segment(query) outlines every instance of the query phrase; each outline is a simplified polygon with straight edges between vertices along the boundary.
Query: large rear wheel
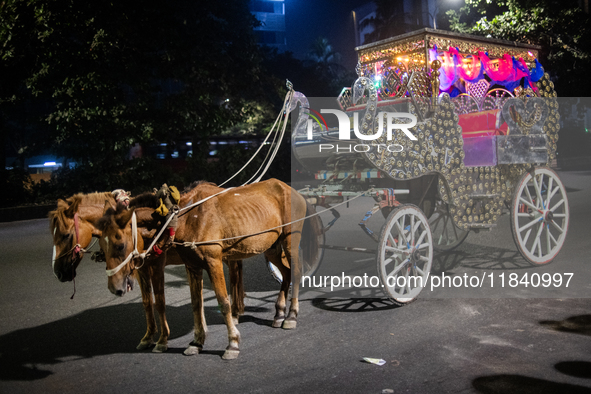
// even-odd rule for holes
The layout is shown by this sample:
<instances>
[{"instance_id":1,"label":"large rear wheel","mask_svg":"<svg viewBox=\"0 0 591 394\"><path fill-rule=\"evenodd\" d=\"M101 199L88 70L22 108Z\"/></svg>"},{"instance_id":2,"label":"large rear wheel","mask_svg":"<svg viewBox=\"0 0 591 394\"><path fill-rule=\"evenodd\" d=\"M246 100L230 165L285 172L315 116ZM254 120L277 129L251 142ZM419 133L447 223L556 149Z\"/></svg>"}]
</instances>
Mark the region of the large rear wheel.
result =
<instances>
[{"instance_id":1,"label":"large rear wheel","mask_svg":"<svg viewBox=\"0 0 591 394\"><path fill-rule=\"evenodd\" d=\"M563 246L568 229L569 219L569 206L565 188L558 176L554 171L546 167L539 167L530 172L525 173L518 182L513 197L511 209L511 228L514 239L519 251L525 259L534 264L546 264L553 260Z\"/></svg>"}]
</instances>

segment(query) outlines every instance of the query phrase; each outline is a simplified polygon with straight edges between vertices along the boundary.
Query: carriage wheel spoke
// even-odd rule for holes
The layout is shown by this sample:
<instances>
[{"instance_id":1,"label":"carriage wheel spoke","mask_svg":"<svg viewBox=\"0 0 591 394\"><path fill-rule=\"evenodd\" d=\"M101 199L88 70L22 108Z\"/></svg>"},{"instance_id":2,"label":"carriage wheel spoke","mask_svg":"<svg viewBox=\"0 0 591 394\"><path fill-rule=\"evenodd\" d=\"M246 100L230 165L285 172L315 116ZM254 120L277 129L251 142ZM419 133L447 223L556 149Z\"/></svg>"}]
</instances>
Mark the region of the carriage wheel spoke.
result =
<instances>
[{"instance_id":1,"label":"carriage wheel spoke","mask_svg":"<svg viewBox=\"0 0 591 394\"><path fill-rule=\"evenodd\" d=\"M535 206L531 203L527 201L521 197L520 196L520 201L531 208L532 209L536 211L539 211L538 207Z\"/></svg>"},{"instance_id":2,"label":"carriage wheel spoke","mask_svg":"<svg viewBox=\"0 0 591 394\"><path fill-rule=\"evenodd\" d=\"M555 210L565 202L565 198L561 199L558 203L554 205L554 207L550 209L551 212L555 212L553 211Z\"/></svg>"},{"instance_id":3,"label":"carriage wheel spoke","mask_svg":"<svg viewBox=\"0 0 591 394\"><path fill-rule=\"evenodd\" d=\"M427 242L428 243L419 244L421 245L417 246L417 249L421 250L429 247L430 244Z\"/></svg>"},{"instance_id":4,"label":"carriage wheel spoke","mask_svg":"<svg viewBox=\"0 0 591 394\"><path fill-rule=\"evenodd\" d=\"M398 243L394 238L391 233L388 233L388 239L390 242L392 246L399 246Z\"/></svg>"},{"instance_id":5,"label":"carriage wheel spoke","mask_svg":"<svg viewBox=\"0 0 591 394\"><path fill-rule=\"evenodd\" d=\"M553 179L554 178L550 177L547 189L547 194L546 207L549 207L551 199L554 193L552 193Z\"/></svg>"},{"instance_id":6,"label":"carriage wheel spoke","mask_svg":"<svg viewBox=\"0 0 591 394\"><path fill-rule=\"evenodd\" d=\"M561 234L565 231L552 220L550 222Z\"/></svg>"},{"instance_id":7,"label":"carriage wheel spoke","mask_svg":"<svg viewBox=\"0 0 591 394\"><path fill-rule=\"evenodd\" d=\"M524 188L524 189L527 194L528 199L529 197L529 201L532 205L534 201L529 190L529 186L528 183L530 182L527 182ZM530 207L537 210L537 207L533 207L533 205ZM524 202L525 204L525 201Z\"/></svg>"},{"instance_id":8,"label":"carriage wheel spoke","mask_svg":"<svg viewBox=\"0 0 591 394\"><path fill-rule=\"evenodd\" d=\"M541 194L540 188L536 180L535 176L532 177L532 178L534 185L534 186L536 193L537 199L537 203L538 207L541 205L543 205L543 200ZM543 174L540 174L540 184L542 183L543 179Z\"/></svg>"},{"instance_id":9,"label":"carriage wheel spoke","mask_svg":"<svg viewBox=\"0 0 591 394\"><path fill-rule=\"evenodd\" d=\"M530 229L529 229L526 234L523 240L523 244L526 245L527 243L527 241L530 235L532 230Z\"/></svg>"},{"instance_id":10,"label":"carriage wheel spoke","mask_svg":"<svg viewBox=\"0 0 591 394\"><path fill-rule=\"evenodd\" d=\"M415 240L415 219L414 215L411 215L410 219L411 219L410 229L411 235L410 233L411 239L411 246L414 246Z\"/></svg>"},{"instance_id":11,"label":"carriage wheel spoke","mask_svg":"<svg viewBox=\"0 0 591 394\"><path fill-rule=\"evenodd\" d=\"M400 236L401 236L403 240L404 238L404 242L408 244L408 240L405 234L404 233L403 226L402 228L400 224L397 220L395 223L397 228L398 228Z\"/></svg>"},{"instance_id":12,"label":"carriage wheel spoke","mask_svg":"<svg viewBox=\"0 0 591 394\"><path fill-rule=\"evenodd\" d=\"M550 241L550 233L549 224L545 224L546 232L547 251L547 254L550 254L552 249Z\"/></svg>"},{"instance_id":13,"label":"carriage wheel spoke","mask_svg":"<svg viewBox=\"0 0 591 394\"><path fill-rule=\"evenodd\" d=\"M540 225L540 226L537 232L534 243L530 252L533 256L535 248L541 245L541 241L540 236L543 229L543 225ZM541 253L540 254L541 256Z\"/></svg>"},{"instance_id":14,"label":"carriage wheel spoke","mask_svg":"<svg viewBox=\"0 0 591 394\"><path fill-rule=\"evenodd\" d=\"M537 222L538 224L540 220L541 219L537 218L528 223L522 227L519 228L518 231L520 233L536 224Z\"/></svg>"},{"instance_id":15,"label":"carriage wheel spoke","mask_svg":"<svg viewBox=\"0 0 591 394\"><path fill-rule=\"evenodd\" d=\"M403 255L407 250L400 249L393 247L387 246L387 245L384 247L387 252L393 252L394 255Z\"/></svg>"},{"instance_id":16,"label":"carriage wheel spoke","mask_svg":"<svg viewBox=\"0 0 591 394\"><path fill-rule=\"evenodd\" d=\"M416 243L417 245L421 245L422 243L422 242L427 234L427 232L425 229L421 234L419 238Z\"/></svg>"},{"instance_id":17,"label":"carriage wheel spoke","mask_svg":"<svg viewBox=\"0 0 591 394\"><path fill-rule=\"evenodd\" d=\"M410 260L407 258L391 272L388 276L393 276L397 275L400 270L406 266L406 265Z\"/></svg>"},{"instance_id":18,"label":"carriage wheel spoke","mask_svg":"<svg viewBox=\"0 0 591 394\"><path fill-rule=\"evenodd\" d=\"M411 290L410 287L409 274L409 270L407 269L405 276L405 283L406 293L409 294Z\"/></svg>"},{"instance_id":19,"label":"carriage wheel spoke","mask_svg":"<svg viewBox=\"0 0 591 394\"><path fill-rule=\"evenodd\" d=\"M554 243L554 245L558 245L558 242L553 236L549 230L549 227L548 229L548 233L550 238Z\"/></svg>"}]
</instances>

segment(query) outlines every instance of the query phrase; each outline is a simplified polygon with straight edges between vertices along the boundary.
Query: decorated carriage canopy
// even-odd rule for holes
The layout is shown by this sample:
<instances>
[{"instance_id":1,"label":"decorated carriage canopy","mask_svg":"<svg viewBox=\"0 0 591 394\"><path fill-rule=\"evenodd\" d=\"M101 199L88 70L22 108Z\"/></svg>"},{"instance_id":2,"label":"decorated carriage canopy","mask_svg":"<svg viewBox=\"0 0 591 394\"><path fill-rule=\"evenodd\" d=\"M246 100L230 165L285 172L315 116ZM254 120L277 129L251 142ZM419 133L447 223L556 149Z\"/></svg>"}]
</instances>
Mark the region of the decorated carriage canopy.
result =
<instances>
[{"instance_id":1,"label":"decorated carriage canopy","mask_svg":"<svg viewBox=\"0 0 591 394\"><path fill-rule=\"evenodd\" d=\"M544 77L544 70L537 58L540 47L507 41L429 29L428 28L356 48L359 58L359 71L366 76L371 76L382 97L394 95L393 83L390 79L399 79L405 71L427 67L436 59L439 63L439 93L446 92L453 98L461 94L484 97L491 89L504 89L512 94L517 88L528 89L538 93L537 83Z\"/></svg>"},{"instance_id":2,"label":"decorated carriage canopy","mask_svg":"<svg viewBox=\"0 0 591 394\"><path fill-rule=\"evenodd\" d=\"M429 29L423 29L356 48L358 54L357 79L351 86L344 88L336 100L341 112L348 116L350 141L344 140L341 131L343 124L339 118L339 127L329 127L336 119L334 110L323 116L329 120L328 125L316 120L326 106L318 100L300 95L293 98L302 105L297 122L293 122L292 146L295 158L319 179L356 179L374 183L373 178L385 178L395 181L416 179L428 175L438 175L438 193L444 201L451 203L454 221L461 228L491 226L499 218L502 205L511 199L514 187L531 166L549 165L555 157L560 118L554 85L538 60L539 46ZM402 126L410 133L402 132Z\"/></svg>"}]
</instances>

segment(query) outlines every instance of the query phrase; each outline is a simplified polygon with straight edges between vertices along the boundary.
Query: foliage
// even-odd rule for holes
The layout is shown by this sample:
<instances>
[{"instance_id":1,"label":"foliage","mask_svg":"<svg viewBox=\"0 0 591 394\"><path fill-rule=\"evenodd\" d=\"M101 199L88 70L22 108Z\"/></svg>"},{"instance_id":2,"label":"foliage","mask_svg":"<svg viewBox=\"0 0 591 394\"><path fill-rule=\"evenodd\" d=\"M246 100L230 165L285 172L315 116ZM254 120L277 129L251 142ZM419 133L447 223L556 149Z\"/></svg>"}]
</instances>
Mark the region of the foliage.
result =
<instances>
[{"instance_id":1,"label":"foliage","mask_svg":"<svg viewBox=\"0 0 591 394\"><path fill-rule=\"evenodd\" d=\"M316 78L328 84L328 89L331 93L323 95L328 97L337 96L344 86L349 86L355 79L354 73L348 71L341 63L341 54L335 51L327 39L322 37L318 37L311 46L304 64L308 67Z\"/></svg>"},{"instance_id":2,"label":"foliage","mask_svg":"<svg viewBox=\"0 0 591 394\"><path fill-rule=\"evenodd\" d=\"M545 0L541 1L525 0L507 0L495 2L488 0L466 0L466 5L459 12L451 10L446 13L450 16L450 26L455 31L538 45L542 46L541 62L554 80L558 95L564 97L580 97L587 96L591 90L590 79L588 75L591 64L591 19L579 6L579 2L571 0Z\"/></svg>"},{"instance_id":3,"label":"foliage","mask_svg":"<svg viewBox=\"0 0 591 394\"><path fill-rule=\"evenodd\" d=\"M179 1L164 5L157 1L105 2L98 0L57 2L48 0L6 0L0 4L0 55L3 75L9 83L0 89L0 107L10 122L10 110L18 103L32 99L49 104L41 121L49 125L48 136L53 152L59 156L90 166L121 164L131 145L137 142L144 143L173 140L180 135L190 135L198 139L204 139L243 119L245 115L240 102L256 94L260 60L252 32L256 21L248 11L247 1L205 2ZM234 105L219 105L229 98Z\"/></svg>"}]
</instances>

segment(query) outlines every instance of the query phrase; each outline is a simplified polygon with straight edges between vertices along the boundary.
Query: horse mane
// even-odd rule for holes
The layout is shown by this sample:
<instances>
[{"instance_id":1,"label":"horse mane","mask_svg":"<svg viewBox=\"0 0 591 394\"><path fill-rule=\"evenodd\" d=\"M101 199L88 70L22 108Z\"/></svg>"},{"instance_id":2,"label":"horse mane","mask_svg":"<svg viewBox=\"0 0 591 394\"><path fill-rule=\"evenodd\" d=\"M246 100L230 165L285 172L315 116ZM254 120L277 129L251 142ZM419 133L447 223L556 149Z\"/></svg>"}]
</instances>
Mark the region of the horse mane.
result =
<instances>
[{"instance_id":1,"label":"horse mane","mask_svg":"<svg viewBox=\"0 0 591 394\"><path fill-rule=\"evenodd\" d=\"M197 187L201 185L210 185L216 187L217 187L217 183L216 185L215 183L203 180L198 180L200 181L195 181L193 182L183 190L182 194L185 194L191 191Z\"/></svg>"},{"instance_id":2,"label":"horse mane","mask_svg":"<svg viewBox=\"0 0 591 394\"><path fill-rule=\"evenodd\" d=\"M200 180L201 181L196 181L192 183L185 189L181 195L181 201L179 204L180 207L186 206L194 202L193 199L199 192L212 187L215 188L220 188L216 184L208 181Z\"/></svg>"},{"instance_id":3,"label":"horse mane","mask_svg":"<svg viewBox=\"0 0 591 394\"><path fill-rule=\"evenodd\" d=\"M104 205L106 199L113 202L114 198L111 192L94 192L86 194L79 193L69 197L66 201L69 205L73 204L75 201L79 201L80 204L85 205Z\"/></svg>"},{"instance_id":4,"label":"horse mane","mask_svg":"<svg viewBox=\"0 0 591 394\"><path fill-rule=\"evenodd\" d=\"M49 212L48 216L50 221L50 231L53 233L56 227L60 233L64 233L67 231L66 220L71 213L72 217L75 212L68 212L74 206L77 210L80 205L103 205L106 199L107 200L113 203L114 199L110 192L95 192L87 194L79 193L74 195L64 200L58 198L57 207L55 210Z\"/></svg>"},{"instance_id":5,"label":"horse mane","mask_svg":"<svg viewBox=\"0 0 591 394\"><path fill-rule=\"evenodd\" d=\"M160 203L155 194L151 192L145 192L131 199L129 205L130 208L134 208L147 207L155 209L159 207Z\"/></svg>"}]
</instances>

